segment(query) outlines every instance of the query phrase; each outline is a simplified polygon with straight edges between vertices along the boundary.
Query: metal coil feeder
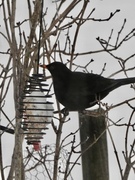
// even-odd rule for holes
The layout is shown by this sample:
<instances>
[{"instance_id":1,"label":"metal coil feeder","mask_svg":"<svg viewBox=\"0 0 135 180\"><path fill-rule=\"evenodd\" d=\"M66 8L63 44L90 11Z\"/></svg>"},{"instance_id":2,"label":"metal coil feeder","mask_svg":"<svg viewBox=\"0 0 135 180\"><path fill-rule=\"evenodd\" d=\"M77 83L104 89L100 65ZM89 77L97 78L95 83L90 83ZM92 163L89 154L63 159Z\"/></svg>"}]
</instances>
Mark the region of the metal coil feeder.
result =
<instances>
[{"instance_id":1,"label":"metal coil feeder","mask_svg":"<svg viewBox=\"0 0 135 180\"><path fill-rule=\"evenodd\" d=\"M47 84L45 84L44 81L44 75L42 74L34 74L28 79L24 92L23 99L23 103L21 111L22 113L22 118L21 127L23 130L25 135L25 139L27 139L27 143L28 145L33 144L34 146L34 150L39 149L39 145L42 138L43 140L43 135L47 133L43 132L48 129L46 125L50 124L53 116L53 108L52 104L54 103L48 101L48 98L51 98L51 95L48 95L49 91L46 87L49 85Z\"/></svg>"}]
</instances>

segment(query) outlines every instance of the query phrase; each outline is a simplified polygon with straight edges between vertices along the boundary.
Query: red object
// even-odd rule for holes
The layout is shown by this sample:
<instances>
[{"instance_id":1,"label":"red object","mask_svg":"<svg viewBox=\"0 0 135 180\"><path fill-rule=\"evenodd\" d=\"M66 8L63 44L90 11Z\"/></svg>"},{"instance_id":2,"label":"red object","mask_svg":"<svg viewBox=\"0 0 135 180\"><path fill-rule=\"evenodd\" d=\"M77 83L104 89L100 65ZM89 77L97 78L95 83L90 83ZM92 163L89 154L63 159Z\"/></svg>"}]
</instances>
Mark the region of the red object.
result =
<instances>
[{"instance_id":1,"label":"red object","mask_svg":"<svg viewBox=\"0 0 135 180\"><path fill-rule=\"evenodd\" d=\"M39 151L41 148L41 142L34 142L33 145L33 147L35 151Z\"/></svg>"}]
</instances>

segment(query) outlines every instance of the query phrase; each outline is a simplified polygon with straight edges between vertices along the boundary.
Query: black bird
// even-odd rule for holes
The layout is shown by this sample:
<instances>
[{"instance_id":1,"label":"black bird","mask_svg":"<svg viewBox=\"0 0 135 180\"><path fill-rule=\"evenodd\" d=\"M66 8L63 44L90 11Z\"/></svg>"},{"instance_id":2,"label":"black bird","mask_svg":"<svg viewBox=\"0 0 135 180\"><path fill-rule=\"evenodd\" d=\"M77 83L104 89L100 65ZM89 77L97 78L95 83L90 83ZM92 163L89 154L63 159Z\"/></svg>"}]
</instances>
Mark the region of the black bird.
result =
<instances>
[{"instance_id":1,"label":"black bird","mask_svg":"<svg viewBox=\"0 0 135 180\"><path fill-rule=\"evenodd\" d=\"M63 63L59 62L54 62L47 65L40 65L41 67L46 68L49 70L52 76L53 80L54 89L57 100L64 106L65 106L66 110L71 111L82 111L86 109L87 108L94 106L99 101L109 94L110 92L119 87L126 84L135 83L135 78L115 79L113 79L105 78L100 75L89 73L77 72L73 72L66 67Z\"/></svg>"}]
</instances>

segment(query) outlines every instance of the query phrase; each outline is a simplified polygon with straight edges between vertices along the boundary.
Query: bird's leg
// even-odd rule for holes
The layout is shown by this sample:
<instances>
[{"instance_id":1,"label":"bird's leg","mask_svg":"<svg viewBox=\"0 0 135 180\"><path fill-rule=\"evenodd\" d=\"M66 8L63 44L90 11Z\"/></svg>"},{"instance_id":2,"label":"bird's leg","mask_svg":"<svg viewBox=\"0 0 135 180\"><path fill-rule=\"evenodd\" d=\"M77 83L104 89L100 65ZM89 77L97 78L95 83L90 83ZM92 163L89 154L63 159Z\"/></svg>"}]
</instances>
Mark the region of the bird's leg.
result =
<instances>
[{"instance_id":1,"label":"bird's leg","mask_svg":"<svg viewBox=\"0 0 135 180\"><path fill-rule=\"evenodd\" d=\"M97 104L98 104L99 100L100 101L98 97L98 94L95 94L95 100L94 101L89 103L89 107L91 107Z\"/></svg>"},{"instance_id":2,"label":"bird's leg","mask_svg":"<svg viewBox=\"0 0 135 180\"><path fill-rule=\"evenodd\" d=\"M55 111L53 112L54 114L61 113L65 116L68 116L69 115L69 111L65 108L63 108L63 109L59 111Z\"/></svg>"},{"instance_id":3,"label":"bird's leg","mask_svg":"<svg viewBox=\"0 0 135 180\"><path fill-rule=\"evenodd\" d=\"M99 108L101 108L101 103L100 94L98 94L97 96L96 94L97 102L98 106L99 104Z\"/></svg>"},{"instance_id":4,"label":"bird's leg","mask_svg":"<svg viewBox=\"0 0 135 180\"><path fill-rule=\"evenodd\" d=\"M64 116L68 116L69 114L69 113L68 109L64 108L61 110L61 112Z\"/></svg>"}]
</instances>

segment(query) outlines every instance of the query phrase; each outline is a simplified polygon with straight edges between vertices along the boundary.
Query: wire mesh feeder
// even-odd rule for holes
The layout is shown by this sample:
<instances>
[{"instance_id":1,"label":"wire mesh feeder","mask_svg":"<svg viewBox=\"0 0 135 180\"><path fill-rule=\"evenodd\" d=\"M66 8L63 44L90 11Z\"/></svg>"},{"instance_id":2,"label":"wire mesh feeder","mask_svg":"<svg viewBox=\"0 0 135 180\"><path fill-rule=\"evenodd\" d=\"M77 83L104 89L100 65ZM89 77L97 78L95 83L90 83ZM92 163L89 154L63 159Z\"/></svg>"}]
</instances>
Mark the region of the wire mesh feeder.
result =
<instances>
[{"instance_id":1,"label":"wire mesh feeder","mask_svg":"<svg viewBox=\"0 0 135 180\"><path fill-rule=\"evenodd\" d=\"M48 95L49 90L43 87L49 86L48 85L43 83L43 81L46 81L43 78L43 74L33 74L29 79L27 82L26 89L25 87L23 98L23 105L21 111L23 112L22 115L22 119L21 126L24 131L25 137L26 140L27 138L27 143L28 145L32 144L35 150L38 151L40 148L40 144L42 138L43 140L43 135L47 133L43 132L48 129L47 126L51 122L53 115L53 109L52 102L47 101L47 98L51 98L51 95Z\"/></svg>"}]
</instances>

